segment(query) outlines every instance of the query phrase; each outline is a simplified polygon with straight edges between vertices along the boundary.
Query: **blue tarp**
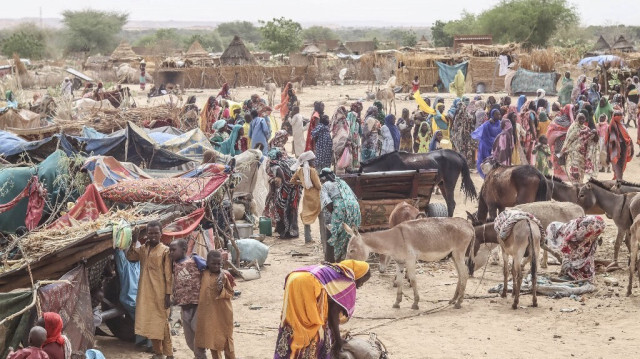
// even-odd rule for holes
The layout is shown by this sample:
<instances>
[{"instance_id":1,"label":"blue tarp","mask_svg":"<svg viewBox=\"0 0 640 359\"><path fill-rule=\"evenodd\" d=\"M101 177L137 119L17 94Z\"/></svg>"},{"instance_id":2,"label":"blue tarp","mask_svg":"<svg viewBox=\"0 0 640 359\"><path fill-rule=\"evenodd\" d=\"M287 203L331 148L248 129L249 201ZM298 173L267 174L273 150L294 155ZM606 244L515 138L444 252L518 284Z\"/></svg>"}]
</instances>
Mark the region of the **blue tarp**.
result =
<instances>
[{"instance_id":1,"label":"blue tarp","mask_svg":"<svg viewBox=\"0 0 640 359\"><path fill-rule=\"evenodd\" d=\"M62 150L68 155L72 154L76 152L75 146L70 142L68 136L57 134L52 136L38 141L26 141L15 135L9 132L4 131L0 131L0 156L7 158L25 153L37 160L38 159L42 160L58 149Z\"/></svg>"},{"instance_id":2,"label":"blue tarp","mask_svg":"<svg viewBox=\"0 0 640 359\"><path fill-rule=\"evenodd\" d=\"M557 94L556 85L559 76L556 72L548 73L534 72L522 69L518 69L512 80L511 86L513 94L536 94L538 89L544 89L547 95L554 96Z\"/></svg>"},{"instance_id":3,"label":"blue tarp","mask_svg":"<svg viewBox=\"0 0 640 359\"><path fill-rule=\"evenodd\" d=\"M118 274L120 285L120 292L119 299L120 303L129 314L135 319L136 298L138 289L138 283L140 275L140 262L129 262L126 258L124 251L117 249L115 251L116 270Z\"/></svg>"},{"instance_id":4,"label":"blue tarp","mask_svg":"<svg viewBox=\"0 0 640 359\"><path fill-rule=\"evenodd\" d=\"M436 61L436 63L439 69L438 72L439 76L445 87L447 90L449 86L454 80L454 78L458 71L461 70L466 79L467 73L468 61L458 64L452 66Z\"/></svg>"},{"instance_id":5,"label":"blue tarp","mask_svg":"<svg viewBox=\"0 0 640 359\"><path fill-rule=\"evenodd\" d=\"M623 61L620 57L613 55L601 55L599 56L595 56L583 58L578 64L579 67L591 65L593 63L597 63L598 65L602 65L608 62L617 62L619 61L623 66L624 64L624 59Z\"/></svg>"}]
</instances>

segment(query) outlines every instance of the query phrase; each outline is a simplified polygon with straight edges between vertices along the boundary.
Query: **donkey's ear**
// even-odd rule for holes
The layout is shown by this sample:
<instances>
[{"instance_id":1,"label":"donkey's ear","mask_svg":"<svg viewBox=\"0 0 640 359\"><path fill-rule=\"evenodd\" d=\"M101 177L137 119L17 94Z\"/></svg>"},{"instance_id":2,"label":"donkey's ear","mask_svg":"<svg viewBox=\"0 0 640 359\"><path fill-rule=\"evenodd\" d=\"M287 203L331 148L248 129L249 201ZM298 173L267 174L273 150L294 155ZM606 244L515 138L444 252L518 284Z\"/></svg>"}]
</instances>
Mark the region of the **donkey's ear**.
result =
<instances>
[{"instance_id":1,"label":"donkey's ear","mask_svg":"<svg viewBox=\"0 0 640 359\"><path fill-rule=\"evenodd\" d=\"M350 235L354 235L354 233L351 229L347 224L343 222L342 225L345 231Z\"/></svg>"},{"instance_id":2,"label":"donkey's ear","mask_svg":"<svg viewBox=\"0 0 640 359\"><path fill-rule=\"evenodd\" d=\"M352 226L354 227L351 227L353 233L356 234L358 233L358 227L356 226Z\"/></svg>"}]
</instances>

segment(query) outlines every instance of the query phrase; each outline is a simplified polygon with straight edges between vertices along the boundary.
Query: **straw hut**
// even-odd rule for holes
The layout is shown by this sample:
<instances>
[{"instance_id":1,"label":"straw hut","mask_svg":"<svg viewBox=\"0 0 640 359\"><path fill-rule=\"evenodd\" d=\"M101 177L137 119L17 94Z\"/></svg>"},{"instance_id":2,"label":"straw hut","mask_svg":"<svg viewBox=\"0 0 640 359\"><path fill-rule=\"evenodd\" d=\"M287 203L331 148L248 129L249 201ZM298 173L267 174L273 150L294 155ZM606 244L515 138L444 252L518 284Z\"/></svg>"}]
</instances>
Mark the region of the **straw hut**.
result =
<instances>
[{"instance_id":1,"label":"straw hut","mask_svg":"<svg viewBox=\"0 0 640 359\"><path fill-rule=\"evenodd\" d=\"M623 52L627 53L635 51L634 50L634 48L621 34L620 37L616 40L614 44L611 48L614 50Z\"/></svg>"},{"instance_id":2,"label":"straw hut","mask_svg":"<svg viewBox=\"0 0 640 359\"><path fill-rule=\"evenodd\" d=\"M347 46L343 43L340 43L340 44L333 52L336 54L351 55L352 53L352 51L346 47Z\"/></svg>"},{"instance_id":3,"label":"straw hut","mask_svg":"<svg viewBox=\"0 0 640 359\"><path fill-rule=\"evenodd\" d=\"M142 58L134 52L132 48L126 41L122 41L116 49L112 53L110 57L110 61L114 67L124 63L137 64Z\"/></svg>"},{"instance_id":4,"label":"straw hut","mask_svg":"<svg viewBox=\"0 0 640 359\"><path fill-rule=\"evenodd\" d=\"M192 66L201 67L212 66L214 62L208 52L204 49L200 43L196 40L189 48L185 55L185 62Z\"/></svg>"},{"instance_id":5,"label":"straw hut","mask_svg":"<svg viewBox=\"0 0 640 359\"><path fill-rule=\"evenodd\" d=\"M611 47L607 42L602 35L601 35L598 40L593 47L587 54L588 55L601 55L607 53L611 51Z\"/></svg>"},{"instance_id":6,"label":"straw hut","mask_svg":"<svg viewBox=\"0 0 640 359\"><path fill-rule=\"evenodd\" d=\"M313 44L310 44L304 48L301 52L304 55L318 55L322 52L321 51L317 46Z\"/></svg>"},{"instance_id":7,"label":"straw hut","mask_svg":"<svg viewBox=\"0 0 640 359\"><path fill-rule=\"evenodd\" d=\"M415 47L418 48L429 48L431 47L431 43L428 41L424 35L422 35L422 36L418 42L417 42Z\"/></svg>"},{"instance_id":8,"label":"straw hut","mask_svg":"<svg viewBox=\"0 0 640 359\"><path fill-rule=\"evenodd\" d=\"M257 64L257 62L253 56L246 47L241 39L236 35L221 56L220 59L222 65L250 65Z\"/></svg>"}]
</instances>

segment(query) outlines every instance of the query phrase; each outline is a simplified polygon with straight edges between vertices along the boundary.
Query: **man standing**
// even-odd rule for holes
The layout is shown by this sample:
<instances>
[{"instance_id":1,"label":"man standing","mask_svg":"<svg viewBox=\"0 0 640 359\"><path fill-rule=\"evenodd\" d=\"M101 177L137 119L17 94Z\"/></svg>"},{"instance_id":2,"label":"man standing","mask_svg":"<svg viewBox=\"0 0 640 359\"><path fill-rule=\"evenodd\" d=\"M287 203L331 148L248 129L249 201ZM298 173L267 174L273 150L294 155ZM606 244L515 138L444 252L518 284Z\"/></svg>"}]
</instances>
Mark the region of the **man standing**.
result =
<instances>
[{"instance_id":1,"label":"man standing","mask_svg":"<svg viewBox=\"0 0 640 359\"><path fill-rule=\"evenodd\" d=\"M151 340L154 354L153 359L162 359L164 354L168 359L173 359L173 352L168 317L169 319L170 297L173 285L172 280L172 266L169 254L169 248L160 242L162 231L161 224L157 221L152 221L147 224L147 241L142 245L136 248L137 238L131 245L126 254L127 259L132 262L140 261L140 276L136 301L135 322L135 333Z\"/></svg>"},{"instance_id":2,"label":"man standing","mask_svg":"<svg viewBox=\"0 0 640 359\"><path fill-rule=\"evenodd\" d=\"M299 112L299 106L294 106L292 109L292 117L290 121L292 128L293 144L292 142L293 152L297 158L304 152L305 144L306 144L304 136L305 125L303 116Z\"/></svg>"}]
</instances>

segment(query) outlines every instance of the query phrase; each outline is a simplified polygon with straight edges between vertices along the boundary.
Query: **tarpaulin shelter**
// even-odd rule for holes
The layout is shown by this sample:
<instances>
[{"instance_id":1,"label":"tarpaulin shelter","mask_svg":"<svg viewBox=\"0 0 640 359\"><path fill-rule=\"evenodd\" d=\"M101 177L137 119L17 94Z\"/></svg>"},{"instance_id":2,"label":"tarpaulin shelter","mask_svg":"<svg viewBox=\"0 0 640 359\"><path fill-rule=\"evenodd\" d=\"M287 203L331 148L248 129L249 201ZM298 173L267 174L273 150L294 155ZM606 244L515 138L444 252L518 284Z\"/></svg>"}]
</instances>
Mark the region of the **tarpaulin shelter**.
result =
<instances>
[{"instance_id":1,"label":"tarpaulin shelter","mask_svg":"<svg viewBox=\"0 0 640 359\"><path fill-rule=\"evenodd\" d=\"M76 140L72 137L61 134L57 134L37 141L27 141L19 137L12 133L4 131L0 131L0 155L10 162L17 162L22 155L26 155L34 162L40 162L59 149L63 151L65 154L70 155L77 152L78 145Z\"/></svg>"},{"instance_id":2,"label":"tarpaulin shelter","mask_svg":"<svg viewBox=\"0 0 640 359\"><path fill-rule=\"evenodd\" d=\"M618 56L612 55L601 55L597 56L594 56L583 58L578 64L579 67L590 66L588 65L596 64L601 66L607 63L620 63L620 65L624 65L624 60Z\"/></svg>"},{"instance_id":3,"label":"tarpaulin shelter","mask_svg":"<svg viewBox=\"0 0 640 359\"><path fill-rule=\"evenodd\" d=\"M461 70L466 79L468 66L468 61L463 62L459 64L453 65L448 65L442 62L436 61L438 68L438 73L441 80L446 88L454 81L455 76L459 70Z\"/></svg>"},{"instance_id":4,"label":"tarpaulin shelter","mask_svg":"<svg viewBox=\"0 0 640 359\"><path fill-rule=\"evenodd\" d=\"M511 86L512 92L519 95L523 94L528 95L535 95L538 89L544 89L547 95L552 96L557 95L556 84L559 78L559 74L554 72L548 73L534 72L522 69L518 69L512 81Z\"/></svg>"},{"instance_id":5,"label":"tarpaulin shelter","mask_svg":"<svg viewBox=\"0 0 640 359\"><path fill-rule=\"evenodd\" d=\"M100 190L124 180L150 179L151 177L136 165L129 163L120 162L110 156L92 156L87 159L83 165L83 169L87 170L94 184L98 190Z\"/></svg>"},{"instance_id":6,"label":"tarpaulin shelter","mask_svg":"<svg viewBox=\"0 0 640 359\"><path fill-rule=\"evenodd\" d=\"M177 136L171 136L174 137L160 144L160 148L170 151L189 158L201 159L205 151L214 149L206 134L197 128Z\"/></svg>"},{"instance_id":7,"label":"tarpaulin shelter","mask_svg":"<svg viewBox=\"0 0 640 359\"><path fill-rule=\"evenodd\" d=\"M39 181L47 191L47 200L50 206L45 205L44 209L45 219L48 213L49 207L54 205L63 199L67 193L67 189L62 187L60 182L55 180L59 177L67 174L69 165L67 157L61 150L56 151L39 164L31 167L13 167L0 170L0 204L4 204L9 202L22 192L32 176L37 176ZM28 198L23 198L14 205L13 208L0 214L0 231L12 233L20 226L25 226L25 219L27 214ZM74 200L73 193L68 200Z\"/></svg>"}]
</instances>

